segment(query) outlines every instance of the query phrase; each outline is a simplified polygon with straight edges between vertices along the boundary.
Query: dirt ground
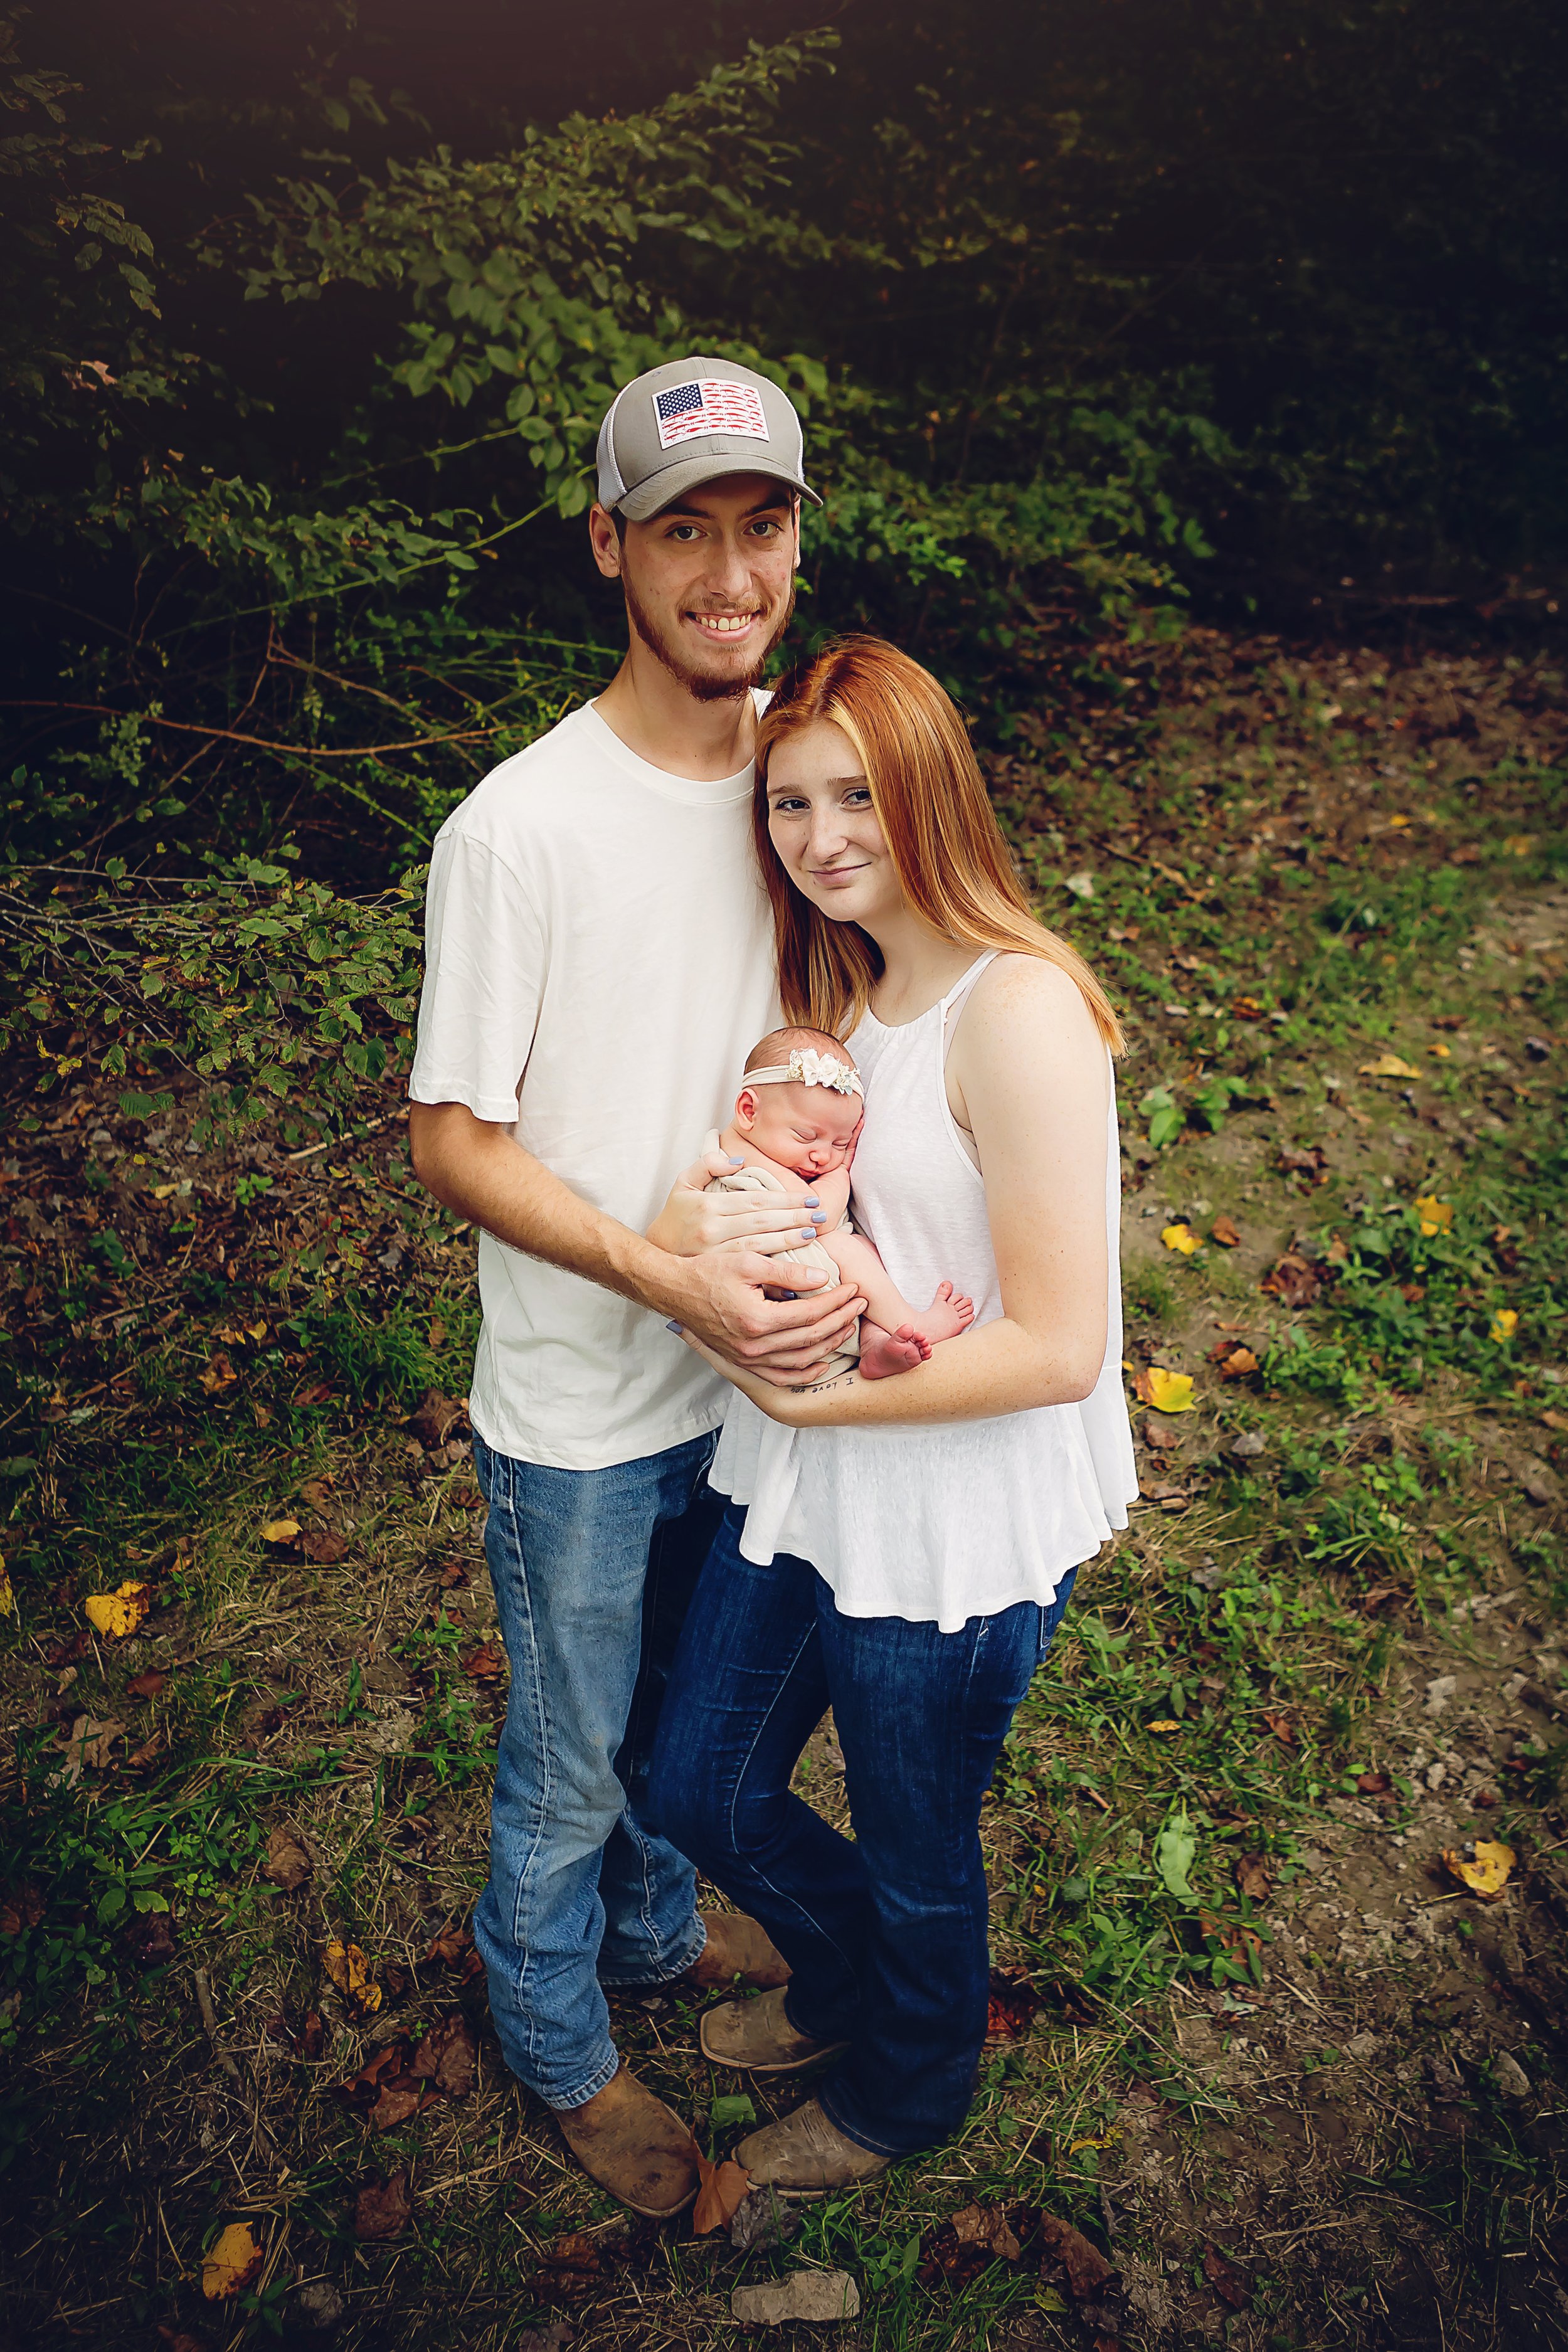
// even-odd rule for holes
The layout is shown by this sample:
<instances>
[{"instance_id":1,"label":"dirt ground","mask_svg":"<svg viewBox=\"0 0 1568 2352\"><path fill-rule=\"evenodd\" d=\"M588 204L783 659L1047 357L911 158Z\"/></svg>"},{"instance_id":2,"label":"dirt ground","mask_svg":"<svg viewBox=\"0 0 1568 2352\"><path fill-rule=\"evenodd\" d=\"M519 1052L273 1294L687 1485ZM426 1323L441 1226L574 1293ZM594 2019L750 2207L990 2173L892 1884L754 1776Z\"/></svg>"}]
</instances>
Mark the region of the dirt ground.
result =
<instances>
[{"instance_id":1,"label":"dirt ground","mask_svg":"<svg viewBox=\"0 0 1568 2352\"><path fill-rule=\"evenodd\" d=\"M1568 1637L1560 1477L1568 1416L1563 1113L1568 853L1556 825L1566 735L1561 676L1541 653L1490 646L1302 646L1194 634L1178 647L1126 647L1121 680L1024 727L993 772L998 803L1047 919L1071 930L1127 1009L1133 1049L1122 1073L1126 1372L1144 1495L1125 1534L1090 1568L1000 1763L983 1825L994 1901L994 2028L965 2133L870 2187L779 2220L750 2199L728 2227L632 2225L573 2170L552 2122L501 2069L466 1926L483 1877L489 1766L506 1688L462 1404L475 1328L471 1246L417 1195L390 1092L342 1139L300 1123L197 1148L194 1096L150 1129L85 1069L48 1093L14 1083L1 1162L8 1340L0 1441L11 1613L0 1618L5 1860L0 1890L0 2041L5 2062L3 2346L54 2347L717 2347L751 2339L731 2293L804 2270L852 2279L859 2315L773 2333L846 2346L1529 2351L1568 2345ZM616 2004L624 2048L717 2159L761 2116L794 2104L701 2060L692 2002L662 1996ZM830 1722L803 1759L800 1786L836 1821L847 1812ZM127 1631L86 1604L129 1586Z\"/></svg>"}]
</instances>

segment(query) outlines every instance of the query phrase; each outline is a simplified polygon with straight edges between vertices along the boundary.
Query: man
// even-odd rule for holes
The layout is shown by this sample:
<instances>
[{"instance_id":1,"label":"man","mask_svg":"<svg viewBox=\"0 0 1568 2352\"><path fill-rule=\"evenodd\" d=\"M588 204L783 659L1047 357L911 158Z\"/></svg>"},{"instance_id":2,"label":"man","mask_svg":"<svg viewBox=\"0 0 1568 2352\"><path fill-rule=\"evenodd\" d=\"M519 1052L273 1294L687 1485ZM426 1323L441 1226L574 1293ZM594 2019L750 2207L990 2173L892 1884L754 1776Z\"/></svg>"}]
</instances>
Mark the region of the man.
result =
<instances>
[{"instance_id":1,"label":"man","mask_svg":"<svg viewBox=\"0 0 1568 2352\"><path fill-rule=\"evenodd\" d=\"M512 1675L492 1807L491 1875L474 1922L506 2062L552 2107L584 2168L638 2212L676 2212L698 2186L689 2129L618 2063L602 1986L780 1982L788 1971L754 1921L696 1914L691 1865L637 1819L666 1665L717 1515L704 1479L722 1408L721 1385L668 1328L671 1320L774 1377L803 1378L838 1345L863 1302L825 1274L797 1299L767 1300L772 1251L800 1241L816 1206L804 1189L761 1214L745 1194L706 1199L694 1183L660 1216L672 1177L731 1098L748 1048L777 1021L770 926L749 843L757 678L790 618L805 485L800 420L777 387L733 363L693 356L652 370L622 389L602 426L590 538L595 564L625 592L629 649L607 691L488 776L442 828L432 856L409 1139L416 1173L439 1202L479 1226L482 1325L471 1394L476 1465L489 1507L485 1544Z\"/></svg>"}]
</instances>

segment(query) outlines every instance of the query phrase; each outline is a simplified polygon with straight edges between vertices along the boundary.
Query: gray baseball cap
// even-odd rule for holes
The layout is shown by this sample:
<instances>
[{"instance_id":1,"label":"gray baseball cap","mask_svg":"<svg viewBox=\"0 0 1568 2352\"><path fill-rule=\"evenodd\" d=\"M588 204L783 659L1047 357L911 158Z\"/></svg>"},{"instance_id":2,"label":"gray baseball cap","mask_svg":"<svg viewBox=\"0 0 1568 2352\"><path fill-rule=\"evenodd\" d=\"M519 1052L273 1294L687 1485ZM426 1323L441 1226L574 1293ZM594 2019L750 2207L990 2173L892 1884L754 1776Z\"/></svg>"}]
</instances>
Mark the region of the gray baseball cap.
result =
<instances>
[{"instance_id":1,"label":"gray baseball cap","mask_svg":"<svg viewBox=\"0 0 1568 2352\"><path fill-rule=\"evenodd\" d=\"M823 501L805 480L802 424L793 403L774 383L733 362L692 355L647 371L622 388L603 421L597 443L598 496L602 505L640 523L685 493L724 475L752 473L773 478L818 506Z\"/></svg>"}]
</instances>

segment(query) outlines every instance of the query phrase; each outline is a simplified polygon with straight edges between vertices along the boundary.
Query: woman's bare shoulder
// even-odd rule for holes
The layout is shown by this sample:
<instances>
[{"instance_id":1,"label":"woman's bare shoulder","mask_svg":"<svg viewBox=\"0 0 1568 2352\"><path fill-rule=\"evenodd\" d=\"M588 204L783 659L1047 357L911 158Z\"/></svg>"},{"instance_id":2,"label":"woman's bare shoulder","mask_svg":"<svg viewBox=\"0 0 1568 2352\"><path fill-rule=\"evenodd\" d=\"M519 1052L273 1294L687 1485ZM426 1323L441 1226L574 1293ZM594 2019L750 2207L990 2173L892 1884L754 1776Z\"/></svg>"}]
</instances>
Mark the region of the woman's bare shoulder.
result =
<instances>
[{"instance_id":1,"label":"woman's bare shoulder","mask_svg":"<svg viewBox=\"0 0 1568 2352\"><path fill-rule=\"evenodd\" d=\"M1064 1045L1100 1044L1099 1030L1083 994L1068 971L1042 957L1019 952L1000 954L975 983L971 1002L984 1028L1026 1026L1033 1032L1044 1025L1059 1032Z\"/></svg>"}]
</instances>

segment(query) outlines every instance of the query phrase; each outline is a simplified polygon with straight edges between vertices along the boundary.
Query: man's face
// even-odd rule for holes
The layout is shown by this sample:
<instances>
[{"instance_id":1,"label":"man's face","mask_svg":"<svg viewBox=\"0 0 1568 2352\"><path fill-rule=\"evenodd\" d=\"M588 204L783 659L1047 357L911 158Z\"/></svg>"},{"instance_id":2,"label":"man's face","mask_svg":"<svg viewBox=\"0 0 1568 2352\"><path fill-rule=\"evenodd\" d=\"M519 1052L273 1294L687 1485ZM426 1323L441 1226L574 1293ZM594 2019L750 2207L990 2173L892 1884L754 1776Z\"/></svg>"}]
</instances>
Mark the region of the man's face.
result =
<instances>
[{"instance_id":1,"label":"man's face","mask_svg":"<svg viewBox=\"0 0 1568 2352\"><path fill-rule=\"evenodd\" d=\"M842 1096L833 1089L797 1083L776 1083L756 1087L743 1087L736 1102L736 1127L754 1148L776 1164L809 1180L844 1167L865 1108L860 1096Z\"/></svg>"},{"instance_id":2,"label":"man's face","mask_svg":"<svg viewBox=\"0 0 1568 2352\"><path fill-rule=\"evenodd\" d=\"M601 506L594 509L589 524L595 560L604 575L621 579L632 631L672 676L700 701L736 698L759 681L768 655L783 635L791 615L799 549L798 502L784 486L763 476L737 474L703 485L645 523L629 522L619 539L613 520Z\"/></svg>"}]
</instances>

